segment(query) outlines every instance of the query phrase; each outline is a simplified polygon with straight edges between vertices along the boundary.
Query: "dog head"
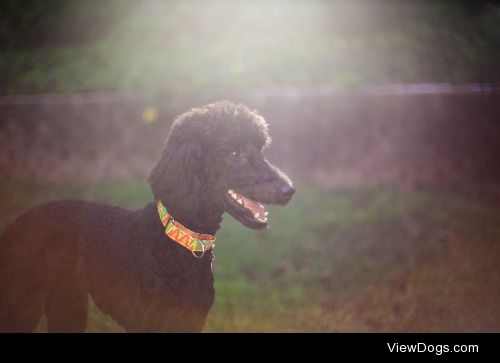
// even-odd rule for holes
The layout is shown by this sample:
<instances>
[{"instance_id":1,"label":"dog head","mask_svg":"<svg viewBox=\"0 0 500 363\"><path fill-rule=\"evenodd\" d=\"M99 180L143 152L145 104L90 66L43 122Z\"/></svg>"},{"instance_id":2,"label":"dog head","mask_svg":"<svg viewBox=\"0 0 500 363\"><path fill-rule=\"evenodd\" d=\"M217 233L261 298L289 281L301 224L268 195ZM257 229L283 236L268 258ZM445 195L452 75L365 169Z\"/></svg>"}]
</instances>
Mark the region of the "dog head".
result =
<instances>
[{"instance_id":1,"label":"dog head","mask_svg":"<svg viewBox=\"0 0 500 363\"><path fill-rule=\"evenodd\" d=\"M151 173L149 179L155 198L160 199L169 196L180 197L192 207L202 201L205 208L226 211L247 227L257 229L266 228L268 221L268 214L263 204L286 204L291 198L295 191L292 183L288 177L264 157L264 152L271 142L266 121L259 115L245 106L223 101L194 109L179 116L173 123L159 162Z\"/></svg>"}]
</instances>

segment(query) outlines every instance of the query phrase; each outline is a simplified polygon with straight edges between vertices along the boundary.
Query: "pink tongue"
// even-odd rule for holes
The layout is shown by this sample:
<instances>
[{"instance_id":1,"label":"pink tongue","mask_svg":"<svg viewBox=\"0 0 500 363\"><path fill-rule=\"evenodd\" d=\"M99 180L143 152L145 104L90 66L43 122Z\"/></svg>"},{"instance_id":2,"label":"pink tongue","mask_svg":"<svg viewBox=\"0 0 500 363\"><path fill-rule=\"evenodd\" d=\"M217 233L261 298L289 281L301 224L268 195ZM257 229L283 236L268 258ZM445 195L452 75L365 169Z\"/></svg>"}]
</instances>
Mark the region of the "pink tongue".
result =
<instances>
[{"instance_id":1,"label":"pink tongue","mask_svg":"<svg viewBox=\"0 0 500 363\"><path fill-rule=\"evenodd\" d=\"M252 211L252 214L258 213L261 217L264 217L265 211L265 210L259 203L247 198L243 196L241 196L244 206L248 209Z\"/></svg>"}]
</instances>

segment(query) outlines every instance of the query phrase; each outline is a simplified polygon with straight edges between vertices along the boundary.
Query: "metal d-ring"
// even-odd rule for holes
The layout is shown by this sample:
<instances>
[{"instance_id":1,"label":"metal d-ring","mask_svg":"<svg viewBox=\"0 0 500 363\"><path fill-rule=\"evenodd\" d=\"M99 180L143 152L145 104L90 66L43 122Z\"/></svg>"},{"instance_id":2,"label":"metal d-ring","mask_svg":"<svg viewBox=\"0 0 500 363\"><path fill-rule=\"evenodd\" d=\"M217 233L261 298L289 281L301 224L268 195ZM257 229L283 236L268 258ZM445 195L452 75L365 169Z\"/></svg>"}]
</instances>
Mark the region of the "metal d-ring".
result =
<instances>
[{"instance_id":1,"label":"metal d-ring","mask_svg":"<svg viewBox=\"0 0 500 363\"><path fill-rule=\"evenodd\" d=\"M205 246L201 240L199 240L199 243L202 249L201 254L197 254L195 253L200 251L192 251L193 256L200 259L203 257L206 251Z\"/></svg>"}]
</instances>

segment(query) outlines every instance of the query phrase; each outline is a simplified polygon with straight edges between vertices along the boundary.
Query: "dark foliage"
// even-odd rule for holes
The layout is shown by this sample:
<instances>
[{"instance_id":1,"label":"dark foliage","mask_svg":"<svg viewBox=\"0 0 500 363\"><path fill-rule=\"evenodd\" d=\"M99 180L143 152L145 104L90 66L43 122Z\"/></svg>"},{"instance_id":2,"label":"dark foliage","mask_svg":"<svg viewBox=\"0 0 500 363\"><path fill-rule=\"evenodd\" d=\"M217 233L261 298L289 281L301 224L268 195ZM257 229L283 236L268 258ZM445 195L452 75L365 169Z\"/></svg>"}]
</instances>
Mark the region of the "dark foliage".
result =
<instances>
[{"instance_id":1,"label":"dark foliage","mask_svg":"<svg viewBox=\"0 0 500 363\"><path fill-rule=\"evenodd\" d=\"M6 48L14 48L19 49L48 46L55 46L79 43L95 39L104 35L112 23L124 15L126 8L124 2L114 0L108 1L90 0L25 0L21 1L13 0L3 0L0 9L0 46Z\"/></svg>"}]
</instances>

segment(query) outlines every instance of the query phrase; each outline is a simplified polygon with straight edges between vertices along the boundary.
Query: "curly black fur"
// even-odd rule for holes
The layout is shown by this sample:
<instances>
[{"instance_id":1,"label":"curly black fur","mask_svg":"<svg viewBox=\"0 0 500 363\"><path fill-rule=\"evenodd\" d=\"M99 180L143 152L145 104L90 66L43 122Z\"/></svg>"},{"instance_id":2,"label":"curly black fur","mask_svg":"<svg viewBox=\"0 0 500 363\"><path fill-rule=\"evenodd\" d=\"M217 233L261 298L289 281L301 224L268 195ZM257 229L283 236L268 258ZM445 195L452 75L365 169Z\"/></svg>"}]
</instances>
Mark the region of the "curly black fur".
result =
<instances>
[{"instance_id":1,"label":"curly black fur","mask_svg":"<svg viewBox=\"0 0 500 363\"><path fill-rule=\"evenodd\" d=\"M83 331L86 327L89 292L99 308L110 316L127 331L201 331L214 299L213 277L211 269L212 253L207 253L200 259L196 258L185 248L167 238L153 202L136 211L91 202L67 200L47 203L29 210L10 226L0 240L0 331L31 331L36 328L42 312L46 313L49 331ZM148 178L155 200L161 200L175 219L190 229L201 233L216 234L225 210L250 228L263 228L267 224L255 218L227 196L230 188L246 198L265 203L286 204L294 191L289 179L263 157L262 152L270 142L266 123L263 118L246 107L225 101L212 104L189 111L176 119L171 129L160 158Z\"/></svg>"}]
</instances>

